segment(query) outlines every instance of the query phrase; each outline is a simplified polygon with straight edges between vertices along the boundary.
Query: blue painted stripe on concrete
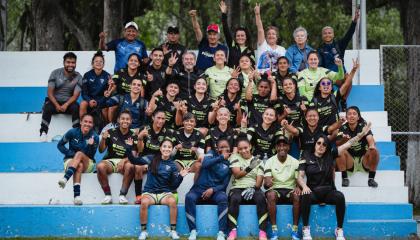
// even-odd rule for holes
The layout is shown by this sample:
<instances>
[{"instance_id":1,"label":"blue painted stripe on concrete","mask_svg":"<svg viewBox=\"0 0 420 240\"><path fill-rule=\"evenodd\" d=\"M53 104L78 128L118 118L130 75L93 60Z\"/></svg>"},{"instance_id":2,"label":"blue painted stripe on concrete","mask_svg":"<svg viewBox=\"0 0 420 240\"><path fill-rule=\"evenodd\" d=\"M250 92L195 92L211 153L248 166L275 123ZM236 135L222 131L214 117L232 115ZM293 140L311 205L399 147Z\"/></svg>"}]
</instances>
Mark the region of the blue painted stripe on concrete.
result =
<instances>
[{"instance_id":1,"label":"blue painted stripe on concrete","mask_svg":"<svg viewBox=\"0 0 420 240\"><path fill-rule=\"evenodd\" d=\"M384 111L384 87L381 85L353 85L349 96L347 102L348 107L354 105L359 107L361 111Z\"/></svg>"},{"instance_id":2,"label":"blue painted stripe on concrete","mask_svg":"<svg viewBox=\"0 0 420 240\"><path fill-rule=\"evenodd\" d=\"M0 87L0 113L8 113L31 112L40 112L42 109L42 105L47 94L47 87Z\"/></svg>"},{"instance_id":3,"label":"blue painted stripe on concrete","mask_svg":"<svg viewBox=\"0 0 420 240\"><path fill-rule=\"evenodd\" d=\"M377 148L381 155L396 155L396 146L395 142L376 142Z\"/></svg>"},{"instance_id":4,"label":"blue painted stripe on concrete","mask_svg":"<svg viewBox=\"0 0 420 240\"><path fill-rule=\"evenodd\" d=\"M58 150L56 146L57 142L39 143L41 142L30 143L24 142L26 143L0 143L0 150L1 156L0 163L0 172L61 172L63 168L62 162L63 156ZM380 164L379 162L378 170L400 170L400 158L394 155L384 155L384 152L387 153L392 150L385 149L391 146L395 150L395 143L390 144L386 143L383 145L378 143L378 148L381 154ZM97 153L94 158L99 162L102 158L104 154Z\"/></svg>"},{"instance_id":5,"label":"blue painted stripe on concrete","mask_svg":"<svg viewBox=\"0 0 420 240\"><path fill-rule=\"evenodd\" d=\"M135 236L139 234L139 207L134 205L122 206L115 205L107 206L92 205L88 206L30 206L4 205L0 208L0 237L42 237L46 236L59 237L104 237ZM350 219L351 214L347 214L344 225L346 237L384 237L388 236L399 237L406 237L416 232L416 222L410 218L393 220ZM332 237L336 226L335 211L333 206L321 206L314 205L311 211L310 224L313 237ZM198 206L197 213L197 227L200 236L215 236L218 230L217 223L217 206ZM151 236L166 236L169 225L169 209L165 206L152 206L149 210L149 218L148 231ZM241 206L238 227L238 233L239 237L258 235L258 223L255 206ZM290 224L292 220L291 207L282 205L277 208L278 212L277 219L281 237L290 237ZM177 230L183 235L189 234L185 218L185 208L179 205ZM395 212L401 207L391 204L382 208L392 208ZM371 211L369 206L365 206L363 215ZM348 212L354 209L353 204L349 204Z\"/></svg>"}]
</instances>

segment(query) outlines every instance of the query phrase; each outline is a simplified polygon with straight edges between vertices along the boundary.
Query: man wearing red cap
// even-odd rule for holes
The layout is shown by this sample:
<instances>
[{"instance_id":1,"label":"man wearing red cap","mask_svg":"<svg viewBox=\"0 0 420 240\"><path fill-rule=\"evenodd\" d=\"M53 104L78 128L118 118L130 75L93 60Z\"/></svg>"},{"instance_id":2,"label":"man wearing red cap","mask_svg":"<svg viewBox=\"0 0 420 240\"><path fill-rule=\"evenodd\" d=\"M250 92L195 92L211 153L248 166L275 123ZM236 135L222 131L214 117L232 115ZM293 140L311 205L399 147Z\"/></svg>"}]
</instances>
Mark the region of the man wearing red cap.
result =
<instances>
[{"instance_id":1,"label":"man wearing red cap","mask_svg":"<svg viewBox=\"0 0 420 240\"><path fill-rule=\"evenodd\" d=\"M204 71L208 68L214 65L214 53L218 50L223 50L227 56L228 49L224 44L219 43L220 35L220 30L218 24L210 24L207 28L206 33L207 31L207 38L203 38L203 35L199 24L197 18L197 11L192 9L189 13L191 17L193 27L196 37L197 42L199 43L198 48L199 51L197 59L197 67Z\"/></svg>"}]
</instances>

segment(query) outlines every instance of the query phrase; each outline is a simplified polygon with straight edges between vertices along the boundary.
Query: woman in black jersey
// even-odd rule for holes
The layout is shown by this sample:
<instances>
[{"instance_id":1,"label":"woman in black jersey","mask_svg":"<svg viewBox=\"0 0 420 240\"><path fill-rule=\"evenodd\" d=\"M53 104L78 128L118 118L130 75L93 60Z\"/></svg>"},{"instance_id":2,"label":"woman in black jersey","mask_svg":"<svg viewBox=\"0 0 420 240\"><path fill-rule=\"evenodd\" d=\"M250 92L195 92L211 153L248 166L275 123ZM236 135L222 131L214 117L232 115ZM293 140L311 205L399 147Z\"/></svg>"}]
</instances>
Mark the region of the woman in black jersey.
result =
<instances>
[{"instance_id":1,"label":"woman in black jersey","mask_svg":"<svg viewBox=\"0 0 420 240\"><path fill-rule=\"evenodd\" d=\"M104 192L105 197L101 204L112 204L112 198L111 191L108 180L108 175L112 173L119 173L123 175L122 185L120 190L119 199L119 204L127 204L128 202L126 195L134 175L133 166L127 159L128 154L126 149L129 145L126 143L132 139L136 145L137 143L137 137L134 132L130 130L130 127L132 122L132 118L129 110L125 110L120 113L118 120L119 127L107 130L102 133L102 137L99 146L99 152L102 153L107 149L107 152L103 159L97 166L97 174L98 180Z\"/></svg>"},{"instance_id":2,"label":"woman in black jersey","mask_svg":"<svg viewBox=\"0 0 420 240\"><path fill-rule=\"evenodd\" d=\"M252 65L255 65L255 56L254 51L251 46L251 37L247 28L243 27L239 27L234 30L233 39L227 20L227 7L224 1L221 1L219 6L222 13L222 18L223 30L225 37L226 42L229 49L229 53L228 66L234 69L239 66L239 58L244 55L248 56L252 61Z\"/></svg>"},{"instance_id":3,"label":"woman in black jersey","mask_svg":"<svg viewBox=\"0 0 420 240\"><path fill-rule=\"evenodd\" d=\"M267 159L271 157L275 154L275 139L282 133L279 125L277 121L276 111L273 108L267 107L263 114L263 119L262 123L258 123L250 127L247 131L247 135L253 147L253 155L255 156L259 155L263 159Z\"/></svg>"},{"instance_id":4,"label":"woman in black jersey","mask_svg":"<svg viewBox=\"0 0 420 240\"><path fill-rule=\"evenodd\" d=\"M195 117L196 122L196 126L204 136L207 135L208 130L209 126L209 115L212 110L212 104L213 102L207 95L208 86L206 80L203 78L198 78L194 85L195 93L189 97L188 101L185 104L185 101L182 101L180 106L176 113L176 125L180 127L183 123L183 116L188 112L192 113Z\"/></svg>"},{"instance_id":5,"label":"woman in black jersey","mask_svg":"<svg viewBox=\"0 0 420 240\"><path fill-rule=\"evenodd\" d=\"M302 120L307 109L308 102L306 98L299 95L297 90L297 86L296 82L291 78L287 77L282 80L282 88L285 94L279 95L278 102L282 111L279 117L280 124L282 120L285 119L294 126L299 126L302 122Z\"/></svg>"},{"instance_id":6,"label":"woman in black jersey","mask_svg":"<svg viewBox=\"0 0 420 240\"><path fill-rule=\"evenodd\" d=\"M218 140L223 138L227 140L229 142L230 146L235 146L236 137L236 133L234 129L233 128L229 126L230 113L228 109L224 107L217 109L216 119L217 121L217 125L213 127L209 130L208 134L205 139L206 145L206 153L214 153L217 149L217 142ZM232 152L236 152L236 147L234 147Z\"/></svg>"},{"instance_id":7,"label":"woman in black jersey","mask_svg":"<svg viewBox=\"0 0 420 240\"><path fill-rule=\"evenodd\" d=\"M301 203L301 214L303 222L303 239L308 240L312 239L311 237L309 225L309 217L311 204L318 203L324 203L336 205L337 228L335 229L336 240L345 240L343 232L343 224L345 212L345 198L343 194L336 190L334 182L335 160L343 151L351 147L352 144L358 141L370 131L370 125L368 123L358 135L351 139L346 143L336 148L332 148L327 136L323 135L318 136L315 143L312 148L304 152L300 160L298 182L302 189ZM306 175L306 183L304 178Z\"/></svg>"},{"instance_id":8,"label":"woman in black jersey","mask_svg":"<svg viewBox=\"0 0 420 240\"><path fill-rule=\"evenodd\" d=\"M129 93L130 93L130 86L133 79L142 79L140 69L140 63L141 63L139 55L136 53L131 53L128 58L127 67L123 68L119 70L115 73L114 74L112 78L113 84L112 91L116 90L117 92L116 93L122 95ZM144 96L144 92L143 90L141 96Z\"/></svg>"},{"instance_id":9,"label":"woman in black jersey","mask_svg":"<svg viewBox=\"0 0 420 240\"><path fill-rule=\"evenodd\" d=\"M214 124L216 117L217 110L221 107L226 107L230 112L229 126L234 127L240 126L241 119L242 115L242 111L240 107L241 96L240 91L240 81L236 78L232 78L226 83L226 88L223 93L216 102L215 106L209 114L209 123Z\"/></svg>"},{"instance_id":10,"label":"woman in black jersey","mask_svg":"<svg viewBox=\"0 0 420 240\"><path fill-rule=\"evenodd\" d=\"M277 66L277 71L273 72L272 75L275 79L277 88L277 96L279 97L284 95L285 94L283 86L283 81L286 79L292 79L297 87L297 75L290 72L289 73L289 68L290 66L288 58L284 56L280 56L282 57L279 57L276 64Z\"/></svg>"},{"instance_id":11,"label":"woman in black jersey","mask_svg":"<svg viewBox=\"0 0 420 240\"><path fill-rule=\"evenodd\" d=\"M166 119L165 112L161 110L156 110L152 116L152 123L139 131L138 138L138 144L137 146L139 155L143 158L147 158L148 161L153 158L155 154L159 153L160 145L164 139L168 139L173 140L173 131L169 129L165 128L165 123ZM136 170L134 179L136 195L136 203L139 203L141 198L141 191L142 181L144 170L139 166L135 166Z\"/></svg>"},{"instance_id":12,"label":"woman in black jersey","mask_svg":"<svg viewBox=\"0 0 420 240\"><path fill-rule=\"evenodd\" d=\"M232 77L237 78L239 80L241 87L240 93L242 98L245 98L246 94L246 89L248 85L251 80L255 83L254 84L258 82L260 78L258 71L253 68L252 62L250 57L246 55L244 55L240 57L239 64L239 68L235 69L236 70L232 73ZM253 89L253 94L257 94L257 89Z\"/></svg>"}]
</instances>

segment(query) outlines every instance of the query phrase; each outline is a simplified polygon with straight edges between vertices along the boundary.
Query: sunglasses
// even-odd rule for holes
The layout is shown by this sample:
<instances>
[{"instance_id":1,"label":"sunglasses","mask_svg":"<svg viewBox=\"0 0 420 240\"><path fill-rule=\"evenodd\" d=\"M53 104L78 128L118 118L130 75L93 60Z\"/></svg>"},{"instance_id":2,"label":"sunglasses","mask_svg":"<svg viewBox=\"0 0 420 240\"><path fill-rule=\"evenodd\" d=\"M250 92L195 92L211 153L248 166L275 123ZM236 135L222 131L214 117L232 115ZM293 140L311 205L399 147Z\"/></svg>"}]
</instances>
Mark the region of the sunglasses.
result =
<instances>
[{"instance_id":1,"label":"sunglasses","mask_svg":"<svg viewBox=\"0 0 420 240\"><path fill-rule=\"evenodd\" d=\"M327 147L327 144L324 142L316 142L316 144L320 146L321 145L325 147Z\"/></svg>"},{"instance_id":2,"label":"sunglasses","mask_svg":"<svg viewBox=\"0 0 420 240\"><path fill-rule=\"evenodd\" d=\"M324 86L330 86L331 84L331 82L329 81L327 82L321 82L321 85Z\"/></svg>"}]
</instances>

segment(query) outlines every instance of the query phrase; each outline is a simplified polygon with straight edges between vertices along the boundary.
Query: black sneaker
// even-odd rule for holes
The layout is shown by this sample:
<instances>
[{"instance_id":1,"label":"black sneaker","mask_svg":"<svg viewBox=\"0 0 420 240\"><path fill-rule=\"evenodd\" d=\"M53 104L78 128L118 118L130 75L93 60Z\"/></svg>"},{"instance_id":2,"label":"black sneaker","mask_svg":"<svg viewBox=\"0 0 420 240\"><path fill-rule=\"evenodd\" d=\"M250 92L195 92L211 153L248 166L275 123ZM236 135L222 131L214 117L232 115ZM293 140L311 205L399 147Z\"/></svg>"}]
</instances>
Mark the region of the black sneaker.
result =
<instances>
[{"instance_id":1,"label":"black sneaker","mask_svg":"<svg viewBox=\"0 0 420 240\"><path fill-rule=\"evenodd\" d=\"M378 183L372 178L371 177L368 181L368 186L371 187L375 188L378 187Z\"/></svg>"},{"instance_id":2,"label":"black sneaker","mask_svg":"<svg viewBox=\"0 0 420 240\"><path fill-rule=\"evenodd\" d=\"M343 178L342 181L342 187L348 187L349 186L349 182L350 182L348 178Z\"/></svg>"}]
</instances>

